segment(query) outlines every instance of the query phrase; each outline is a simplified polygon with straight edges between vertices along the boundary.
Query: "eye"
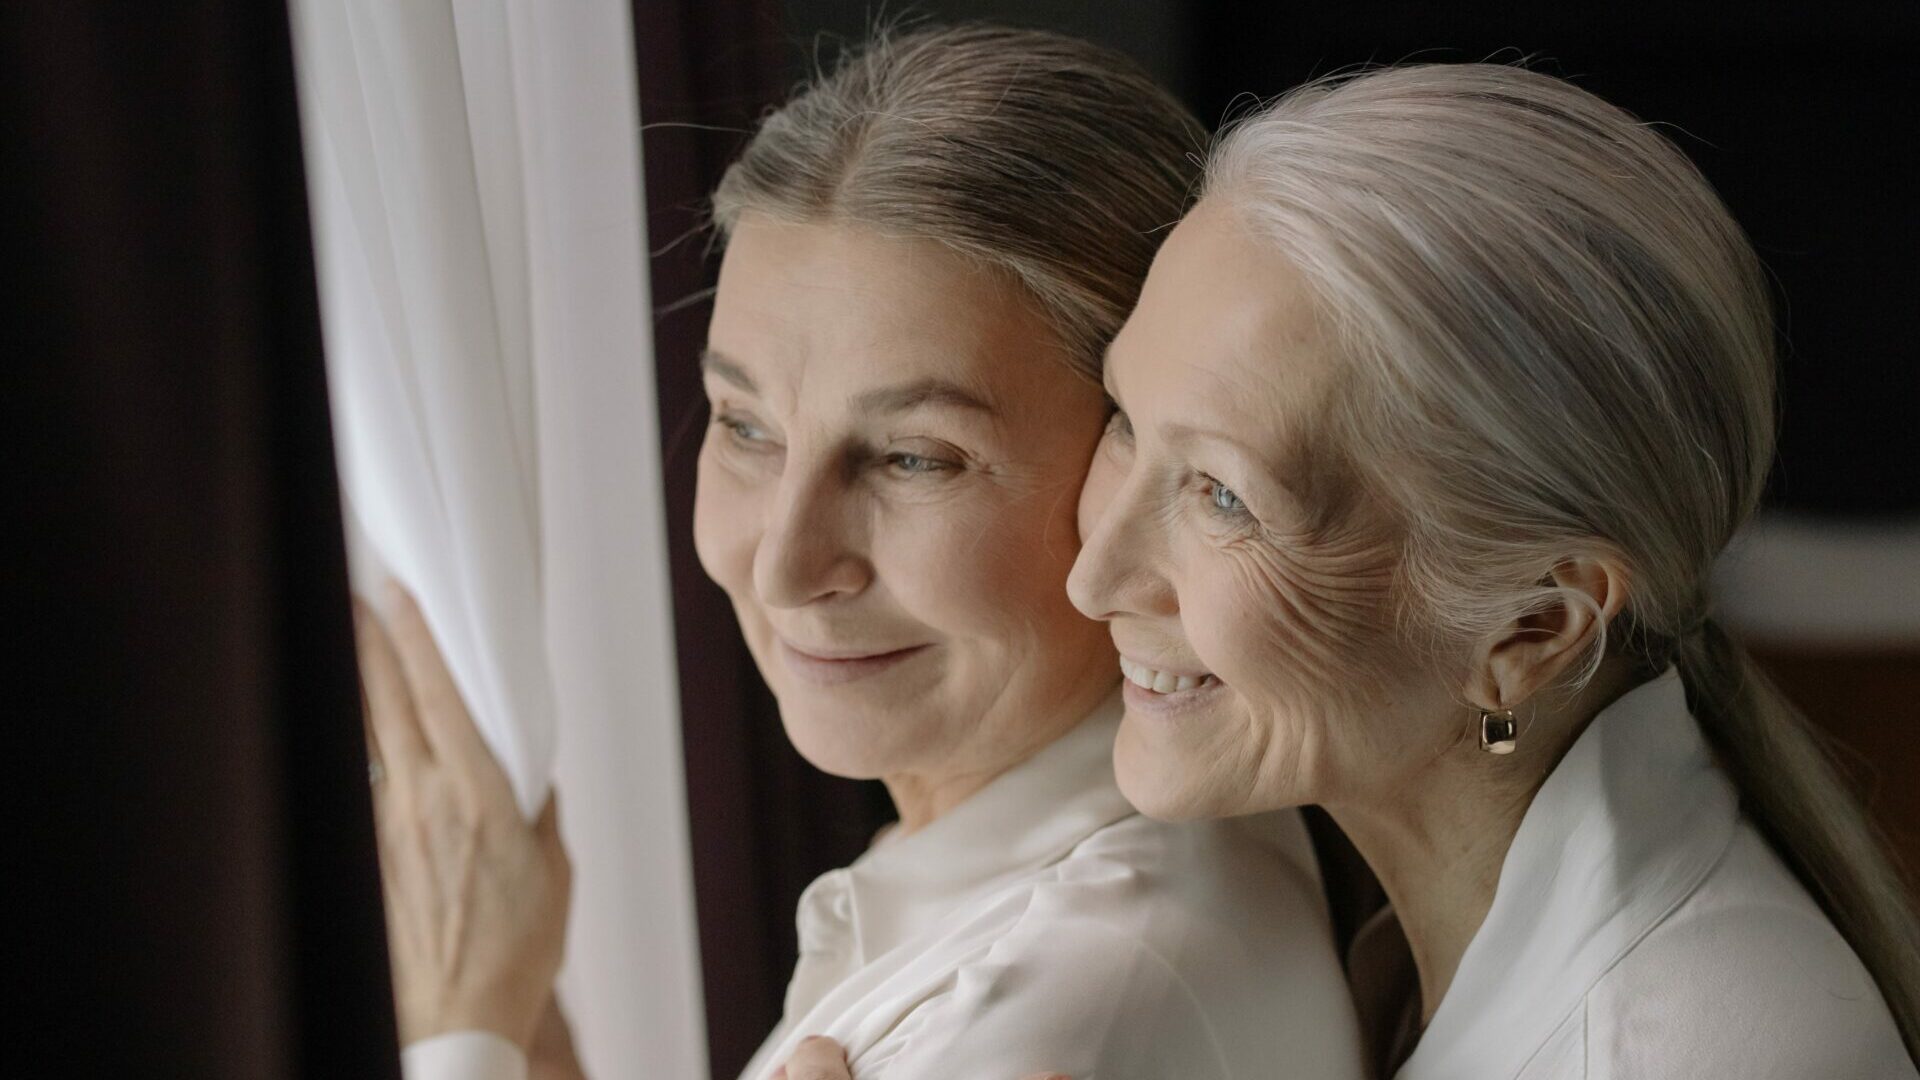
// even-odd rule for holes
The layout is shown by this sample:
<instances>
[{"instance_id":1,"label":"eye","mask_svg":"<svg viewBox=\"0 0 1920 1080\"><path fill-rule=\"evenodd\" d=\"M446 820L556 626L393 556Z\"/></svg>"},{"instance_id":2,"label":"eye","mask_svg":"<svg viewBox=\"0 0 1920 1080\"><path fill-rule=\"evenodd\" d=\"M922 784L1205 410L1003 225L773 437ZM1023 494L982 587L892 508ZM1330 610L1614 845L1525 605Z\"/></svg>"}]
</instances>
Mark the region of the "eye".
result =
<instances>
[{"instance_id":1,"label":"eye","mask_svg":"<svg viewBox=\"0 0 1920 1080\"><path fill-rule=\"evenodd\" d=\"M1130 419L1125 411L1113 406L1113 410L1107 422L1106 434L1128 444L1134 440L1134 430Z\"/></svg>"},{"instance_id":2,"label":"eye","mask_svg":"<svg viewBox=\"0 0 1920 1080\"><path fill-rule=\"evenodd\" d=\"M770 442L769 434L756 423L749 419L733 414L722 413L715 416L713 423L727 431L730 438L737 443L750 448L758 448Z\"/></svg>"},{"instance_id":3,"label":"eye","mask_svg":"<svg viewBox=\"0 0 1920 1080\"><path fill-rule=\"evenodd\" d=\"M1245 514L1247 509L1244 503L1237 494L1213 477L1202 474L1208 487L1208 495L1212 508L1223 515L1236 516Z\"/></svg>"},{"instance_id":4,"label":"eye","mask_svg":"<svg viewBox=\"0 0 1920 1080\"><path fill-rule=\"evenodd\" d=\"M912 453L900 452L887 455L885 460L889 467L902 474L917 475L943 472L955 468L953 463Z\"/></svg>"}]
</instances>

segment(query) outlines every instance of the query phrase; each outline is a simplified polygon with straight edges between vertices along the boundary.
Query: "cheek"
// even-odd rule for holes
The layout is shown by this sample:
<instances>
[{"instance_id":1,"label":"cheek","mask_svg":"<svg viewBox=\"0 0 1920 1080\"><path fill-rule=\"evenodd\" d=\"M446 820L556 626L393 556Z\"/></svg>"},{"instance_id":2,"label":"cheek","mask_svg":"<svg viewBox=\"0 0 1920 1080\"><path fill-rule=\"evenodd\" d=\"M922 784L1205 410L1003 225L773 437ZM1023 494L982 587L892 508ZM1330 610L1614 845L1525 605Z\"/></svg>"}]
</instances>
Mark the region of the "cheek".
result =
<instances>
[{"instance_id":1,"label":"cheek","mask_svg":"<svg viewBox=\"0 0 1920 1080\"><path fill-rule=\"evenodd\" d=\"M1067 596L1066 579L1078 550L1074 519L1080 477L1076 469L1071 476L1034 476L1015 486L984 488L939 507L889 519L874 547L881 574L896 602L915 618L953 640L969 643L960 653L979 676L1003 690L1038 691L1034 684L1082 680L1090 668L1112 672L1106 628L1081 616Z\"/></svg>"},{"instance_id":2,"label":"cheek","mask_svg":"<svg viewBox=\"0 0 1920 1080\"><path fill-rule=\"evenodd\" d=\"M1393 641L1391 594L1393 554L1382 546L1360 544L1282 549L1251 543L1215 555L1213 570L1199 594L1204 611L1195 620L1195 649L1221 653L1223 678L1250 697L1253 705L1288 710L1309 706L1317 712L1357 704L1384 666Z\"/></svg>"},{"instance_id":3,"label":"cheek","mask_svg":"<svg viewBox=\"0 0 1920 1080\"><path fill-rule=\"evenodd\" d=\"M1026 639L1025 629L1049 621L1051 608L1065 607L1064 580L1074 549L1068 521L1050 522L1024 499L990 505L972 500L958 500L948 505L890 517L874 544L876 564L893 597L919 620L955 636L1013 641Z\"/></svg>"},{"instance_id":4,"label":"cheek","mask_svg":"<svg viewBox=\"0 0 1920 1080\"><path fill-rule=\"evenodd\" d=\"M1396 689L1413 670L1395 632L1391 584L1393 553L1383 546L1276 551L1249 544L1235 549L1209 551L1181 593L1181 617L1197 657L1224 680L1232 692L1203 740L1185 756L1194 767L1180 788L1159 795L1175 816L1248 812L1321 801L1365 778L1347 775L1375 758L1370 748L1391 737Z\"/></svg>"}]
</instances>

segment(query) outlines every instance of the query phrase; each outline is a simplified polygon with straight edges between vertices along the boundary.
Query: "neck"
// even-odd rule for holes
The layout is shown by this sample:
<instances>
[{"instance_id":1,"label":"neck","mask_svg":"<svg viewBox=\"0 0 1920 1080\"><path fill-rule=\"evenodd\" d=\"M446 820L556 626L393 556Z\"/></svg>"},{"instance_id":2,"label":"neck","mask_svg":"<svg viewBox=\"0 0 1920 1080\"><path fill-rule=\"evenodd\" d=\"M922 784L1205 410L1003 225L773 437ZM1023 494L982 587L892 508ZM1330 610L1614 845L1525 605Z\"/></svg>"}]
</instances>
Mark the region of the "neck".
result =
<instances>
[{"instance_id":1,"label":"neck","mask_svg":"<svg viewBox=\"0 0 1920 1080\"><path fill-rule=\"evenodd\" d=\"M901 834L911 834L943 816L964 802L1018 762L1011 762L999 767L976 772L933 775L901 774L884 777L883 781L896 808L898 821L893 830Z\"/></svg>"},{"instance_id":2,"label":"neck","mask_svg":"<svg viewBox=\"0 0 1920 1080\"><path fill-rule=\"evenodd\" d=\"M1530 804L1563 755L1598 712L1633 685L1633 671L1610 660L1592 682L1576 695L1544 695L1533 709L1513 755L1488 755L1471 743L1451 751L1376 797L1325 807L1379 878L1409 944L1419 977L1422 1023L1430 1021L1453 980L1466 949L1483 924L1491 906L1505 858Z\"/></svg>"},{"instance_id":3,"label":"neck","mask_svg":"<svg viewBox=\"0 0 1920 1080\"><path fill-rule=\"evenodd\" d=\"M896 829L901 835L913 833L952 811L1001 775L1030 758L1072 730L1113 692L1111 680L1104 683L1088 683L1050 706L1035 706L1030 714L981 721L976 737L993 739L994 747L977 755L965 755L971 763L960 767L895 772L881 777L896 808L899 820Z\"/></svg>"},{"instance_id":4,"label":"neck","mask_svg":"<svg viewBox=\"0 0 1920 1080\"><path fill-rule=\"evenodd\" d=\"M1388 802L1326 806L1328 811L1378 877L1409 944L1418 973L1423 1024L1430 1018L1450 983L1467 946L1480 927L1490 907L1504 858L1534 793L1545 776L1532 769L1515 783L1495 782L1484 776L1461 776L1472 767L1447 762L1417 784L1404 787Z\"/></svg>"}]
</instances>

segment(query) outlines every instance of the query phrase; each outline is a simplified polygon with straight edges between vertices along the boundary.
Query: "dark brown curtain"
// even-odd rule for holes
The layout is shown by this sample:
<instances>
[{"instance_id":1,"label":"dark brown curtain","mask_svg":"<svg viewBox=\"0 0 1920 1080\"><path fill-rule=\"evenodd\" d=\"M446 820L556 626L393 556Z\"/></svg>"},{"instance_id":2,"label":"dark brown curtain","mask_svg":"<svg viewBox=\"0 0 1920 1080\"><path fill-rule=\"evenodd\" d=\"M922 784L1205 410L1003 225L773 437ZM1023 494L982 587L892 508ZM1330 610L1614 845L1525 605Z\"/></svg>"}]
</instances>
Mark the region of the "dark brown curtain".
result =
<instances>
[{"instance_id":1,"label":"dark brown curtain","mask_svg":"<svg viewBox=\"0 0 1920 1080\"><path fill-rule=\"evenodd\" d=\"M734 1077L778 1019L784 988L797 952L793 918L799 894L817 874L855 858L891 811L878 785L852 783L819 774L792 750L740 636L727 598L701 571L690 536L696 459L708 417L698 367L718 262L705 227L708 195L764 110L782 96L790 80L790 49L777 0L636 0L635 11L660 411L696 894L712 1075Z\"/></svg>"},{"instance_id":2,"label":"dark brown curtain","mask_svg":"<svg viewBox=\"0 0 1920 1080\"><path fill-rule=\"evenodd\" d=\"M9 623L9 828L20 840L4 876L27 915L10 919L6 955L15 1006L0 1059L4 1076L398 1077L285 12L279 3L209 0L158 5L63 1L0 4L0 212L5 218L0 412L10 487L3 583Z\"/></svg>"}]
</instances>

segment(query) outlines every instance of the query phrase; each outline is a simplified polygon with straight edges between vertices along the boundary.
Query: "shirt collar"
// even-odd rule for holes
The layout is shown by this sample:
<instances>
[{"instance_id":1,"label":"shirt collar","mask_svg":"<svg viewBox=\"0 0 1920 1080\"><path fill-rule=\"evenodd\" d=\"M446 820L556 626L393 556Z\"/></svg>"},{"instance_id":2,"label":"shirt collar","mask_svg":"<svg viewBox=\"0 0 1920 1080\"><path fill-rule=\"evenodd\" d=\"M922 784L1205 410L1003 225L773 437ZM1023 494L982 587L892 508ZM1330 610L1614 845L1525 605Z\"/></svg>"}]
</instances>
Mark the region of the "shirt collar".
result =
<instances>
[{"instance_id":1,"label":"shirt collar","mask_svg":"<svg viewBox=\"0 0 1920 1080\"><path fill-rule=\"evenodd\" d=\"M1701 731L1688 710L1681 678L1671 669L1631 691L1603 710L1582 733L1532 801L1505 859L1488 916L1467 948L1445 997L1400 1075L1404 1077L1508 1077L1517 1073L1603 975L1704 880L1731 841L1738 819L1738 795L1716 767Z\"/></svg>"},{"instance_id":2,"label":"shirt collar","mask_svg":"<svg viewBox=\"0 0 1920 1080\"><path fill-rule=\"evenodd\" d=\"M1118 790L1112 767L1113 743L1124 705L1117 691L1075 728L998 777L954 809L910 835L886 835L845 871L853 930L861 961L870 960L923 930L965 898L996 883L1055 861L1093 832L1136 812Z\"/></svg>"}]
</instances>

